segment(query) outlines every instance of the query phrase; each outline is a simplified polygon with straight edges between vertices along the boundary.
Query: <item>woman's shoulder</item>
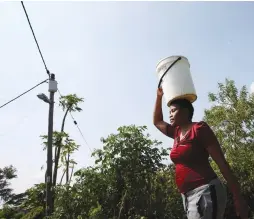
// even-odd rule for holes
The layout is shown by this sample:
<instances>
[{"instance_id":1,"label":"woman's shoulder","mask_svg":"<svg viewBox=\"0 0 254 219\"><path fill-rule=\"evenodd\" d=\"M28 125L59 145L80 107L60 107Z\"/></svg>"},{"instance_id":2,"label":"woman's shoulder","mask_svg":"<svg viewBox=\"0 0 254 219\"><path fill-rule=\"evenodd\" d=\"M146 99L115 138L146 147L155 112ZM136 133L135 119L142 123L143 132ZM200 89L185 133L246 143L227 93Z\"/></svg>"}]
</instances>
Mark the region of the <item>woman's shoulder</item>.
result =
<instances>
[{"instance_id":1,"label":"woman's shoulder","mask_svg":"<svg viewBox=\"0 0 254 219\"><path fill-rule=\"evenodd\" d=\"M211 144L217 144L218 142L215 134L210 126L204 121L199 121L201 122L196 122L194 126L195 137L196 137L202 141L204 145Z\"/></svg>"},{"instance_id":2,"label":"woman's shoulder","mask_svg":"<svg viewBox=\"0 0 254 219\"><path fill-rule=\"evenodd\" d=\"M208 125L205 121L201 120L202 121L198 121L194 122L195 125L200 126L204 125Z\"/></svg>"},{"instance_id":3,"label":"woman's shoulder","mask_svg":"<svg viewBox=\"0 0 254 219\"><path fill-rule=\"evenodd\" d=\"M194 129L197 130L206 129L210 129L209 125L204 121L200 121L198 122L194 122Z\"/></svg>"}]
</instances>

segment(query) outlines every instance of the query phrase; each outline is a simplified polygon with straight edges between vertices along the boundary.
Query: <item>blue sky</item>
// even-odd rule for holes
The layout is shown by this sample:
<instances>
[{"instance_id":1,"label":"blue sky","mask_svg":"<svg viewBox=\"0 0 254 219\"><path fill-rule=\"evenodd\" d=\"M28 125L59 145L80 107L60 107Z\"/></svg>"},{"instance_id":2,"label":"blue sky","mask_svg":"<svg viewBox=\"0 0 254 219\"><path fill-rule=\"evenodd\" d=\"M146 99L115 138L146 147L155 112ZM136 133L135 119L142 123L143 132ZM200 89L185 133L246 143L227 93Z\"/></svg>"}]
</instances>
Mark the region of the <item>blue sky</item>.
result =
<instances>
[{"instance_id":1,"label":"blue sky","mask_svg":"<svg viewBox=\"0 0 254 219\"><path fill-rule=\"evenodd\" d=\"M86 99L82 106L84 112L73 114L91 148L101 148L100 137L105 137L116 130L119 126L132 124L147 125L149 133L154 137L162 141L165 147L170 145L172 141L161 134L153 127L152 116L158 80L155 71L156 64L162 58L172 55L184 55L189 59L192 75L198 95L198 99L195 103L195 120L202 120L204 109L209 107L207 92L217 91L217 82L223 82L227 77L236 81L237 86L247 85L249 87L254 78L253 69L254 45L254 3L249 2L95 2L24 2L28 12L47 64L50 71L55 73L62 95L74 93ZM32 185L43 180L43 173L39 168L45 164L46 155L43 151L39 135L47 133L47 127L48 105L38 99L36 95L43 92L47 94L47 85L44 84L18 100L1 109L1 123L0 130L1 150L0 167L11 164L18 169L18 177L12 184L16 192L20 192ZM20 2L1 2L0 13L0 50L1 70L0 105L47 78L47 77L23 11ZM65 128L81 147L75 158L79 163L79 167L93 165L93 160L90 156L90 152L69 116ZM55 111L55 129L59 129L63 114L57 105ZM166 106L164 106L165 118L168 119Z\"/></svg>"}]
</instances>

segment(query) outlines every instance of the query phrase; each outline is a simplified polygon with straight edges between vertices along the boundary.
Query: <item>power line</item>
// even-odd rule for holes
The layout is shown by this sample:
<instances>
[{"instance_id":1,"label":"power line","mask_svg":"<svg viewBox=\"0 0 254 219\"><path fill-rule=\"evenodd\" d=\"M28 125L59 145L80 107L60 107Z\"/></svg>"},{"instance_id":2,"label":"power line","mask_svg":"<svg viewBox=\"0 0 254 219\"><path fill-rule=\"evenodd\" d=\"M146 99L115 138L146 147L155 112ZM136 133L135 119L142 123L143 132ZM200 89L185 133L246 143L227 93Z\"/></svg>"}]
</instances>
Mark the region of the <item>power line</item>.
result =
<instances>
[{"instance_id":1,"label":"power line","mask_svg":"<svg viewBox=\"0 0 254 219\"><path fill-rule=\"evenodd\" d=\"M26 16L28 22L33 35L35 41L39 52L45 68L47 74L50 75L50 72L47 67L43 56L41 51L37 40L32 26L28 15L25 7L23 1L21 1L22 6Z\"/></svg>"},{"instance_id":2,"label":"power line","mask_svg":"<svg viewBox=\"0 0 254 219\"><path fill-rule=\"evenodd\" d=\"M22 6L26 16L28 22L32 33L37 46L39 52L45 68L46 69L46 73L50 76L50 72L47 67L43 56L41 51L37 40L33 29L27 12L25 7L23 1L21 1ZM81 130L78 125L77 121L76 121L70 111L71 118L72 116L73 121L80 133L84 141L88 147L91 152L92 152L92 151L83 134ZM58 91L59 93L61 97L62 97L62 96L59 90Z\"/></svg>"},{"instance_id":3,"label":"power line","mask_svg":"<svg viewBox=\"0 0 254 219\"><path fill-rule=\"evenodd\" d=\"M77 128L82 138L90 151L92 153L91 147L89 145L85 138L83 133L80 128L77 122L74 118L71 112L69 112L70 115L73 121L73 122ZM62 97L63 97L60 92L58 88L58 92L61 98Z\"/></svg>"},{"instance_id":4,"label":"power line","mask_svg":"<svg viewBox=\"0 0 254 219\"><path fill-rule=\"evenodd\" d=\"M70 114L72 118L74 123L79 131L79 132L81 135L84 141L88 147L91 153L92 153L92 151L84 136L84 135L81 130L79 126L73 116L71 112L70 113Z\"/></svg>"},{"instance_id":5,"label":"power line","mask_svg":"<svg viewBox=\"0 0 254 219\"><path fill-rule=\"evenodd\" d=\"M47 79L43 81L31 88L18 96L11 100L1 106L0 107L1 108L2 108L15 100L16 100L25 94L31 91L40 85L46 82L47 81L49 80Z\"/></svg>"}]
</instances>

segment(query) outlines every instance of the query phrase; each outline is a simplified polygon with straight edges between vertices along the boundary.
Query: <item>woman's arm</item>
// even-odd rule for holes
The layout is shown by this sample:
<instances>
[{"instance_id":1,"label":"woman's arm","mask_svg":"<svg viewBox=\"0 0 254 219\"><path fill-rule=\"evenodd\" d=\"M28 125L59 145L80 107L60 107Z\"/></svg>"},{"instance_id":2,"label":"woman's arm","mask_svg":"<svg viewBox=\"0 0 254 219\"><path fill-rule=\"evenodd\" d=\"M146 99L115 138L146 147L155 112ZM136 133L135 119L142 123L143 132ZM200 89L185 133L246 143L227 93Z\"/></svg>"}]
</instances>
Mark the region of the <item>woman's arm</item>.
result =
<instances>
[{"instance_id":1,"label":"woman's arm","mask_svg":"<svg viewBox=\"0 0 254 219\"><path fill-rule=\"evenodd\" d=\"M243 219L247 219L248 215L248 208L246 203L245 202L241 193L240 185L237 179L234 175L232 170L231 170L230 166L226 160L216 136L209 126L205 123L204 122L202 127L200 127L199 134L203 144L210 155L215 162L218 166L223 176L227 182L229 188L233 195L237 214Z\"/></svg>"},{"instance_id":2,"label":"woman's arm","mask_svg":"<svg viewBox=\"0 0 254 219\"><path fill-rule=\"evenodd\" d=\"M223 176L227 182L229 188L233 195L237 216L239 216L243 219L247 219L248 217L248 207L241 193L240 185L237 179L234 175L227 161L226 160L219 144L213 144L215 145L210 145L207 147L207 151L208 151L212 158L218 166Z\"/></svg>"},{"instance_id":3,"label":"woman's arm","mask_svg":"<svg viewBox=\"0 0 254 219\"><path fill-rule=\"evenodd\" d=\"M207 150L211 157L215 162L218 166L223 176L227 182L228 184L228 186L234 197L235 198L240 197L241 195L240 185L238 181L234 175L227 161L226 160L224 155L219 144L217 143L212 145L212 144L207 146Z\"/></svg>"},{"instance_id":4,"label":"woman's arm","mask_svg":"<svg viewBox=\"0 0 254 219\"><path fill-rule=\"evenodd\" d=\"M153 123L161 132L169 137L173 138L174 136L174 128L169 124L163 120L162 105L162 100L163 92L161 88L159 88L157 92L157 94L155 106L153 117Z\"/></svg>"}]
</instances>

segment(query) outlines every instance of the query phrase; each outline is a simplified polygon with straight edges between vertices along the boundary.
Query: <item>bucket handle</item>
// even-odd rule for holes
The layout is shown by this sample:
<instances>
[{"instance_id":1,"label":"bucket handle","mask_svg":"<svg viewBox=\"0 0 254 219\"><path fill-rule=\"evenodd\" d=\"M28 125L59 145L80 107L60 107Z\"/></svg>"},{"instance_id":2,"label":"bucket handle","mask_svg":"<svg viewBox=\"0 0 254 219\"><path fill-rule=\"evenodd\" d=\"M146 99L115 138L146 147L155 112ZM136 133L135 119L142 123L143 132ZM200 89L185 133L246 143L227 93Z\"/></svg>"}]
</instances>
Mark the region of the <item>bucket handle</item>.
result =
<instances>
[{"instance_id":1,"label":"bucket handle","mask_svg":"<svg viewBox=\"0 0 254 219\"><path fill-rule=\"evenodd\" d=\"M162 80L166 74L170 69L172 67L177 63L175 62L179 62L177 61L181 60L181 57L178 58L169 66L160 79L158 86L158 88L160 88L162 81Z\"/></svg>"}]
</instances>

